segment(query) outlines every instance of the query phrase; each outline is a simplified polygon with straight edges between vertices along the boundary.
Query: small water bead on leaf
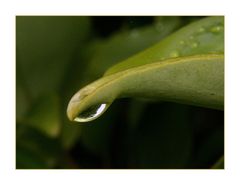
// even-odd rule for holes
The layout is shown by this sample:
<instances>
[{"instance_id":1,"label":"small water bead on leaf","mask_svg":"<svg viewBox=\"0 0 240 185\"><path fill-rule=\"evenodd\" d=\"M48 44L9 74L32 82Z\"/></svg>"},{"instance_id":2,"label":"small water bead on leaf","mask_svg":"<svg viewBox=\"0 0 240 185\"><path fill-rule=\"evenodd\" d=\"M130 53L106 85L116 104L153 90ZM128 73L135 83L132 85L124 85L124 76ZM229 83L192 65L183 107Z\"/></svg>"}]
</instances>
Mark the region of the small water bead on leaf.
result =
<instances>
[{"instance_id":1,"label":"small water bead on leaf","mask_svg":"<svg viewBox=\"0 0 240 185\"><path fill-rule=\"evenodd\" d=\"M204 27L200 27L198 31L200 33L201 33L205 32L205 28Z\"/></svg>"},{"instance_id":2,"label":"small water bead on leaf","mask_svg":"<svg viewBox=\"0 0 240 185\"><path fill-rule=\"evenodd\" d=\"M74 120L80 122L86 122L94 120L103 114L103 112L107 109L109 105L107 102L111 102L118 97L127 95L131 96L135 94L135 91L144 96L152 96L152 78L158 82L160 74L164 76L165 73L161 74L157 72L155 77L152 73L152 69L155 73L155 67L158 66L157 71L165 70L165 66L158 60L166 60L166 67L169 61L175 61L177 66L185 66L185 64L189 67L195 70L194 66L199 64L202 67L200 60L204 62L208 60L215 62L208 62L211 70L213 65L219 65L222 67L217 72L222 75L224 47L223 36L224 29L221 31L223 22L222 18L209 18L209 22L207 18L198 23L183 28L170 36L156 45L132 57L113 67L106 72L103 78L98 80L92 84L90 84L86 91L84 86L84 91L80 90L77 96L71 99L67 110L67 114L70 120ZM139 84L142 83L138 76L138 69L141 73L144 68L144 76L147 80L149 78L147 74L151 77L151 83L144 83L145 86L138 89ZM157 84L155 93L161 98L161 88ZM216 108L220 107L222 110L222 100L219 97ZM130 71L123 79L121 76L126 69ZM215 56L207 56L211 54L205 54L205 51L209 51L206 53L214 52L218 55ZM133 29L132 33L134 37L138 34L137 39L141 36L140 32L136 34ZM198 32L202 26L206 30L202 33ZM197 106L199 102L202 106L202 101L200 96L196 104ZM170 67L177 70L179 67L175 68L171 63ZM210 106L215 107L215 105L208 105L206 102L206 107ZM201 77L206 81L205 74ZM214 31L220 32L220 33L212 33L211 30ZM208 44L208 38L210 38L211 44ZM188 65L188 61L193 63L193 65ZM222 82L221 78L215 77L221 82ZM177 62L178 57L183 57L178 59L182 62ZM130 33L128 38L132 38L131 33ZM139 82L134 86L138 78ZM193 101L194 105L196 101L194 97ZM147 64L157 63L154 65L149 65ZM106 94L105 87L109 94ZM149 68L146 70L144 65ZM209 77L214 79L211 74ZM202 88L197 89L201 92ZM91 107L91 105L96 105L98 106ZM199 84L205 85L205 82ZM160 83L164 80L160 79ZM206 99L210 98L207 95ZM215 75L215 69L213 69L214 73ZM188 98L192 101L191 97Z\"/></svg>"},{"instance_id":3,"label":"small water bead on leaf","mask_svg":"<svg viewBox=\"0 0 240 185\"><path fill-rule=\"evenodd\" d=\"M110 104L105 103L101 103L103 104L100 104L93 106L89 108L84 111L80 112L76 118L75 117L74 121L79 122L87 122L92 121L96 119L100 116L106 111Z\"/></svg>"},{"instance_id":4,"label":"small water bead on leaf","mask_svg":"<svg viewBox=\"0 0 240 185\"><path fill-rule=\"evenodd\" d=\"M191 41L192 40L194 39L194 36L191 36L189 37Z\"/></svg>"},{"instance_id":5,"label":"small water bead on leaf","mask_svg":"<svg viewBox=\"0 0 240 185\"><path fill-rule=\"evenodd\" d=\"M181 45L185 45L185 41L182 40L178 43Z\"/></svg>"},{"instance_id":6,"label":"small water bead on leaf","mask_svg":"<svg viewBox=\"0 0 240 185\"><path fill-rule=\"evenodd\" d=\"M198 43L197 42L193 42L192 44L191 42L191 47L193 48L197 48L198 47Z\"/></svg>"},{"instance_id":7,"label":"small water bead on leaf","mask_svg":"<svg viewBox=\"0 0 240 185\"><path fill-rule=\"evenodd\" d=\"M215 26L210 29L211 32L214 33L219 33L223 31L223 26L219 25L217 26Z\"/></svg>"},{"instance_id":8,"label":"small water bead on leaf","mask_svg":"<svg viewBox=\"0 0 240 185\"><path fill-rule=\"evenodd\" d=\"M174 58L179 56L179 52L178 51L174 51L170 53L170 57Z\"/></svg>"}]
</instances>

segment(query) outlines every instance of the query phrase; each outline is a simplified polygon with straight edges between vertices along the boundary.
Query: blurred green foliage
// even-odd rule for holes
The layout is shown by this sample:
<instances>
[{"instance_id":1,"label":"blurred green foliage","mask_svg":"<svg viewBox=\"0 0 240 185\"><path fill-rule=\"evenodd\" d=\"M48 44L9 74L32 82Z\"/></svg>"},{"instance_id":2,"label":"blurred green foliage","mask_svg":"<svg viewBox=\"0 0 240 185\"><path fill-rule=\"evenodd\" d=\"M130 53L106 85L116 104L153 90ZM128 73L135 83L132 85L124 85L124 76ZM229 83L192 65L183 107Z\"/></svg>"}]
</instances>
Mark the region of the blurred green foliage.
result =
<instances>
[{"instance_id":1,"label":"blurred green foliage","mask_svg":"<svg viewBox=\"0 0 240 185\"><path fill-rule=\"evenodd\" d=\"M88 83L102 76L109 67L152 45L183 26L202 17L139 17L119 17L47 16L16 16L16 168L20 169L65 168L97 168L101 169L112 168L156 168L160 169L193 168L211 168L224 153L224 123L223 112L214 110L178 104L162 102L148 102L141 100L122 99L115 102L107 112L97 120L87 124L71 123L66 116L66 107L73 93Z\"/></svg>"}]
</instances>

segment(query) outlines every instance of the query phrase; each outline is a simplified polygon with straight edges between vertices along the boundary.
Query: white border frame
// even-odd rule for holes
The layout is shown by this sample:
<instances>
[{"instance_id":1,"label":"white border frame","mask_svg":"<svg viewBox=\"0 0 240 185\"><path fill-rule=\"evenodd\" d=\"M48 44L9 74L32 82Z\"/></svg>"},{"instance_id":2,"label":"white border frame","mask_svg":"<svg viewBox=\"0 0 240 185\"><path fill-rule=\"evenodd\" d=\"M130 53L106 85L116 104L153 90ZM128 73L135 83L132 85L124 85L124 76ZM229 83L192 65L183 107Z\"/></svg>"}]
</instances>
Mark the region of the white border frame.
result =
<instances>
[{"instance_id":1,"label":"white border frame","mask_svg":"<svg viewBox=\"0 0 240 185\"><path fill-rule=\"evenodd\" d=\"M239 6L236 1L217 1L203 0L199 1L185 0L171 0L159 1L155 0L139 1L133 0L121 1L103 0L105 1L89 0L85 1L69 0L65 1L61 0L51 1L47 0L33 1L28 0L14 1L0 1L1 14L0 19L1 26L0 29L1 53L0 66L1 84L1 108L0 151L0 184L42 184L69 184L74 183L113 184L144 184L148 183L177 184L202 184L239 184L240 180L239 173L240 159L239 142L240 123L239 114L240 110L239 91L240 68L239 51L239 37L240 33L239 24ZM226 61L225 70L225 170L15 170L15 15L225 15L225 59Z\"/></svg>"}]
</instances>

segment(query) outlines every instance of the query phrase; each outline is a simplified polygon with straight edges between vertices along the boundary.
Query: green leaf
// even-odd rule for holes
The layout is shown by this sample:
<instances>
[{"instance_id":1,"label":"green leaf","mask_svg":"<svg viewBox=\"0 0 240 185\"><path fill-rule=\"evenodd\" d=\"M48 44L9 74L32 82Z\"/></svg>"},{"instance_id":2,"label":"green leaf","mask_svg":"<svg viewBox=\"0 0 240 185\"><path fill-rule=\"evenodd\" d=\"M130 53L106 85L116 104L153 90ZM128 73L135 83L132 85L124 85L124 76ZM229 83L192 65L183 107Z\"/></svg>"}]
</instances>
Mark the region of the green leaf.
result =
<instances>
[{"instance_id":1,"label":"green leaf","mask_svg":"<svg viewBox=\"0 0 240 185\"><path fill-rule=\"evenodd\" d=\"M70 92L69 89L73 89L73 83L77 85L76 87L78 88L80 84L91 81L95 80L101 76L108 68L120 61L127 58L132 55L144 49L161 40L168 35L177 29L182 25L181 17L168 17L158 17L158 19L153 25L136 28L129 30L119 31L109 37L105 39L97 40L89 44L83 54L91 56L90 60L88 59L84 59L85 62L89 60L88 65L83 73L78 73L78 71L81 67L81 63L77 64L74 69L76 71L69 74L73 77L68 80L72 83L66 83L72 86L64 89ZM119 104L116 104L111 107L111 112L108 112L102 117L93 122L94 125L87 125L81 126L81 130L80 137L81 141L85 147L96 155L105 157L107 159L109 155L111 146L110 143L113 132L113 125L116 125L121 109L118 109ZM70 125L71 129L74 125ZM74 126L74 132L76 129ZM73 134L71 131L71 137Z\"/></svg>"},{"instance_id":2,"label":"green leaf","mask_svg":"<svg viewBox=\"0 0 240 185\"><path fill-rule=\"evenodd\" d=\"M88 67L91 73L99 73L94 76L99 77L110 67L114 64L126 59L131 56L152 45L158 42L171 33L180 27L180 22L179 17L164 17L153 25L140 28L136 28L132 30L122 31L112 36L108 39L100 41L96 43L96 51L93 58L91 59L89 67Z\"/></svg>"},{"instance_id":3,"label":"green leaf","mask_svg":"<svg viewBox=\"0 0 240 185\"><path fill-rule=\"evenodd\" d=\"M151 98L157 100L164 100L184 103L208 107L212 108L223 109L224 64L223 60L224 46L223 17L209 17L193 23L183 28L166 38L158 44L130 58L123 62L116 65L109 70L104 77L81 89L71 100L68 107L67 113L70 120L74 120L80 113L85 118L77 121L90 121L100 116L116 98L123 97L132 97ZM90 117L90 119L85 119L86 117Z\"/></svg>"},{"instance_id":4,"label":"green leaf","mask_svg":"<svg viewBox=\"0 0 240 185\"><path fill-rule=\"evenodd\" d=\"M20 76L31 98L37 98L43 94L56 92L61 84L66 68L70 63L77 49L84 44L87 37L88 37L90 24L89 23L89 17L78 17L44 16L16 16L16 34L17 40L16 44L17 72L17 79Z\"/></svg>"},{"instance_id":5,"label":"green leaf","mask_svg":"<svg viewBox=\"0 0 240 185\"><path fill-rule=\"evenodd\" d=\"M22 124L26 124L31 126L39 130L47 135L51 137L56 137L59 135L60 131L61 122L60 117L60 104L58 96L54 95L50 95L46 96L43 96L37 100L35 104L33 105L31 110L28 113L21 121Z\"/></svg>"},{"instance_id":6,"label":"green leaf","mask_svg":"<svg viewBox=\"0 0 240 185\"><path fill-rule=\"evenodd\" d=\"M157 44L142 52L120 63L109 69L106 73L106 75L112 74L121 71L134 67L140 66L146 64L157 62L170 58L185 56L201 54L224 53L224 17L208 17L210 18L205 18L199 21L194 22L182 28Z\"/></svg>"},{"instance_id":7,"label":"green leaf","mask_svg":"<svg viewBox=\"0 0 240 185\"><path fill-rule=\"evenodd\" d=\"M166 16L158 18L160 19L153 24L153 25L137 28L130 30L121 30L118 32L105 39L96 39L86 45L85 49L79 51L82 55L87 56L81 61L88 61L86 68L86 70L79 73L79 69L81 69L83 65L82 62L77 62L70 74L71 78L71 84L76 81L78 82L77 87L79 87L79 84L95 80L100 77L108 68L117 63L128 58L129 57L158 42L181 26L181 21L180 17L171 17Z\"/></svg>"},{"instance_id":8,"label":"green leaf","mask_svg":"<svg viewBox=\"0 0 240 185\"><path fill-rule=\"evenodd\" d=\"M21 83L18 77L16 80L16 93L17 91L16 98L16 119L23 119L29 108L30 104L28 95L26 89L24 89L24 85L22 85L22 81Z\"/></svg>"},{"instance_id":9,"label":"green leaf","mask_svg":"<svg viewBox=\"0 0 240 185\"><path fill-rule=\"evenodd\" d=\"M65 110L65 105L62 106L62 100L65 96L61 94L62 92L62 87L69 67L76 61L83 65L76 52L85 46L87 40L90 34L90 17L78 16L16 16L16 36L17 40L16 45L16 65L17 71L16 75L17 85L16 101L17 113L17 118L22 123L30 125L40 130L49 136L54 137L58 136L62 122L63 128L65 124L61 118L61 110ZM63 143L68 143L69 139L73 137L76 130L70 130L70 136ZM55 93L60 98L57 100L52 97L48 97ZM66 130L61 130L61 132L66 132ZM63 135L68 135L64 133Z\"/></svg>"},{"instance_id":10,"label":"green leaf","mask_svg":"<svg viewBox=\"0 0 240 185\"><path fill-rule=\"evenodd\" d=\"M74 120L80 113L88 111L87 109L92 109L92 106L97 106L104 103L108 105L112 103L116 98L123 97L140 97L171 101L222 109L223 107L224 60L223 55L200 55L198 56L183 57L171 59L161 62L143 65L139 67L135 67L118 73L106 76L94 82L83 88L77 93L73 97L70 102L68 108L67 113L70 120Z\"/></svg>"}]
</instances>

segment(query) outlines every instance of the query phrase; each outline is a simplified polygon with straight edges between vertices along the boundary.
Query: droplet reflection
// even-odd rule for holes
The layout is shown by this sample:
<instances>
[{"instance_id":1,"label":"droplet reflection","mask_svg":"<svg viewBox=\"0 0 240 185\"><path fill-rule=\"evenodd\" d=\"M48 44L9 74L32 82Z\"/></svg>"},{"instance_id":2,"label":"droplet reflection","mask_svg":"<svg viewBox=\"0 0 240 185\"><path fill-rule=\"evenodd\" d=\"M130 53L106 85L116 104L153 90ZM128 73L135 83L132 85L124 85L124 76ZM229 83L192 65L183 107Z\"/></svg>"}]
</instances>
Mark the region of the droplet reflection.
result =
<instances>
[{"instance_id":1,"label":"droplet reflection","mask_svg":"<svg viewBox=\"0 0 240 185\"><path fill-rule=\"evenodd\" d=\"M223 26L219 25L219 26L212 27L211 30L212 33L219 33L223 31Z\"/></svg>"},{"instance_id":2,"label":"droplet reflection","mask_svg":"<svg viewBox=\"0 0 240 185\"><path fill-rule=\"evenodd\" d=\"M109 104L103 103L104 104L99 104L91 107L84 111L79 113L79 114L74 120L74 121L79 122L88 122L94 120L100 116L106 111L109 106Z\"/></svg>"}]
</instances>

